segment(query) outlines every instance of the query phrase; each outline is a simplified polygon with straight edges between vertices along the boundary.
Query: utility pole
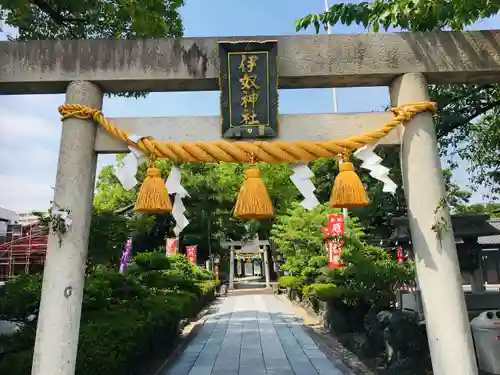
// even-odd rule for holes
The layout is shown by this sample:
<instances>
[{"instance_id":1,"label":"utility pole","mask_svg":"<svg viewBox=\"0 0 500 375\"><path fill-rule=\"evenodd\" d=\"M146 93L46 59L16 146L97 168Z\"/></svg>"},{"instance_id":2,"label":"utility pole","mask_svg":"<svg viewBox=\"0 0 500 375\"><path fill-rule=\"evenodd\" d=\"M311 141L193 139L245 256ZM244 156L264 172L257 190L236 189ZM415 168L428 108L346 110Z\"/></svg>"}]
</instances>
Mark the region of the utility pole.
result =
<instances>
[{"instance_id":1,"label":"utility pole","mask_svg":"<svg viewBox=\"0 0 500 375\"><path fill-rule=\"evenodd\" d=\"M337 113L338 111L338 107L337 92L336 88L332 88L333 96L334 112ZM348 215L348 210L347 208L343 208L342 210L344 218L345 226L347 221ZM325 11L329 11L329 7L328 0L324 0ZM327 26L327 33L330 34L332 33L332 27L329 23ZM347 231L347 226L346 229Z\"/></svg>"},{"instance_id":2,"label":"utility pole","mask_svg":"<svg viewBox=\"0 0 500 375\"><path fill-rule=\"evenodd\" d=\"M212 260L211 241L211 217L209 213L207 215L207 225L208 249L208 255L210 263L210 269L212 270L214 269L213 258ZM205 215L205 211L203 211L204 213Z\"/></svg>"}]
</instances>

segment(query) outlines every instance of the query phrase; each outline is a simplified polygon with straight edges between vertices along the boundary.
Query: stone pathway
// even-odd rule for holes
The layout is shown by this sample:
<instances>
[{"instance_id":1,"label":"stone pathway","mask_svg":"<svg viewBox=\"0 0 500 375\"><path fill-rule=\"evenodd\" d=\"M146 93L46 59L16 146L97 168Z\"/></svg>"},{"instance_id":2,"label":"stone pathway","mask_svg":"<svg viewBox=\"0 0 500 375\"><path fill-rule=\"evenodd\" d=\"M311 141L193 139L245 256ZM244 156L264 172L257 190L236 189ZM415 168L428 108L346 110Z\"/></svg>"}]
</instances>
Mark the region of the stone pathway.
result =
<instances>
[{"instance_id":1,"label":"stone pathway","mask_svg":"<svg viewBox=\"0 0 500 375\"><path fill-rule=\"evenodd\" d=\"M294 315L290 306L282 302L272 295L242 295L223 298L217 312L210 316L173 365L160 375L345 375L336 366L318 347L300 325L298 318Z\"/></svg>"}]
</instances>

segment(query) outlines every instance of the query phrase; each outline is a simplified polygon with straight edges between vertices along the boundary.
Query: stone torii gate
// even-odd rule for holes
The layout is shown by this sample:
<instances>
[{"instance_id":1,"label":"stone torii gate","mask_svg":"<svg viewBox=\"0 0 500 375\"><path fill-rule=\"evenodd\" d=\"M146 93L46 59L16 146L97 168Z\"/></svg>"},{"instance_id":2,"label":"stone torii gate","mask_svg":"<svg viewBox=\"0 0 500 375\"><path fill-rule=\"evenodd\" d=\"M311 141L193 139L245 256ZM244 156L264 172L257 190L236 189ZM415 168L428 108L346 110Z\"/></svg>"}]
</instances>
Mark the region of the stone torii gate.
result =
<instances>
[{"instance_id":1,"label":"stone torii gate","mask_svg":"<svg viewBox=\"0 0 500 375\"><path fill-rule=\"evenodd\" d=\"M447 83L500 83L500 30L464 33L387 33L363 35L277 36L280 87L288 89L358 86L389 86L393 105L429 101L427 85ZM66 93L66 102L101 109L103 92L144 91L188 91L217 90L219 60L217 50L218 38L181 38L177 39L136 40L0 42L0 94L19 94ZM402 144L401 160L410 227L415 250L417 274L422 294L434 371L435 375L475 375L477 370L461 284L453 232L443 232L440 239L431 228L435 210L445 193L432 116L428 113L422 113L381 141L382 146ZM54 202L71 211L73 224L60 243L57 236L50 235L43 282L42 295L34 354L32 375L74 375L75 366L97 154L127 152L127 147L98 128L92 121L68 118L63 123ZM280 115L280 140L320 140L341 138L372 130L392 118L391 113ZM132 133L150 135L165 141L218 140L220 136L219 117L194 118L114 118L113 122ZM449 213L444 209L444 217L449 223Z\"/></svg>"}]
</instances>

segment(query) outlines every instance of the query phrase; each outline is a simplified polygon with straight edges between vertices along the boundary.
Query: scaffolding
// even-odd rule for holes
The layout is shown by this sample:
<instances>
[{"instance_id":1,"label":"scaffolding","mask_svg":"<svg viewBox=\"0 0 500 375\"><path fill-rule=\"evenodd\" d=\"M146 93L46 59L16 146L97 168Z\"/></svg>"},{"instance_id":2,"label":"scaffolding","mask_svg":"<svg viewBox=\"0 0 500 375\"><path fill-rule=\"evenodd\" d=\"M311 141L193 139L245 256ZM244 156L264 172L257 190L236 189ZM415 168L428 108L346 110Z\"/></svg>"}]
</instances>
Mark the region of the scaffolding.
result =
<instances>
[{"instance_id":1,"label":"scaffolding","mask_svg":"<svg viewBox=\"0 0 500 375\"><path fill-rule=\"evenodd\" d=\"M23 226L9 226L11 229L4 238L5 243L0 243L0 282L9 280L13 277L21 274L38 272L43 269L47 248L47 231L36 222Z\"/></svg>"}]
</instances>

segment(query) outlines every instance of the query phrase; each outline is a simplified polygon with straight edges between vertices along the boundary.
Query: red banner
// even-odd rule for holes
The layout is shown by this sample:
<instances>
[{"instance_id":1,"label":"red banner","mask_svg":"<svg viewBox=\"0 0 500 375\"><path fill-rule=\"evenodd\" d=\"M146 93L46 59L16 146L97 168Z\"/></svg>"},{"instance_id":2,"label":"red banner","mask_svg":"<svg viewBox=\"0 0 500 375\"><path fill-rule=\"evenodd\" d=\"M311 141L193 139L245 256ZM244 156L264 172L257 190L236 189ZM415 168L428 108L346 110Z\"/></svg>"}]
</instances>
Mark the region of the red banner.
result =
<instances>
[{"instance_id":1,"label":"red banner","mask_svg":"<svg viewBox=\"0 0 500 375\"><path fill-rule=\"evenodd\" d=\"M177 251L177 239L175 238L167 238L166 241L166 256L168 256L176 253Z\"/></svg>"},{"instance_id":2,"label":"red banner","mask_svg":"<svg viewBox=\"0 0 500 375\"><path fill-rule=\"evenodd\" d=\"M196 265L197 261L197 245L189 245L191 246L186 246L186 255L190 263Z\"/></svg>"},{"instance_id":3,"label":"red banner","mask_svg":"<svg viewBox=\"0 0 500 375\"><path fill-rule=\"evenodd\" d=\"M402 263L404 259L403 250L401 247L398 247L397 250L397 259L398 263Z\"/></svg>"},{"instance_id":4,"label":"red banner","mask_svg":"<svg viewBox=\"0 0 500 375\"><path fill-rule=\"evenodd\" d=\"M326 246L328 253L328 267L331 268L340 268L344 266L344 265L341 259L341 253L342 249L343 241L338 242L332 241L327 241Z\"/></svg>"},{"instance_id":5,"label":"red banner","mask_svg":"<svg viewBox=\"0 0 500 375\"><path fill-rule=\"evenodd\" d=\"M345 234L345 223L343 214L332 214L328 216L328 225L322 228L325 237L332 236L340 236ZM326 247L328 254L328 268L339 268L345 266L341 260L341 256L343 241L326 241Z\"/></svg>"},{"instance_id":6,"label":"red banner","mask_svg":"<svg viewBox=\"0 0 500 375\"><path fill-rule=\"evenodd\" d=\"M343 214L330 214L332 215L328 215L328 228L331 236L341 235L345 234L345 225L344 218Z\"/></svg>"}]
</instances>

